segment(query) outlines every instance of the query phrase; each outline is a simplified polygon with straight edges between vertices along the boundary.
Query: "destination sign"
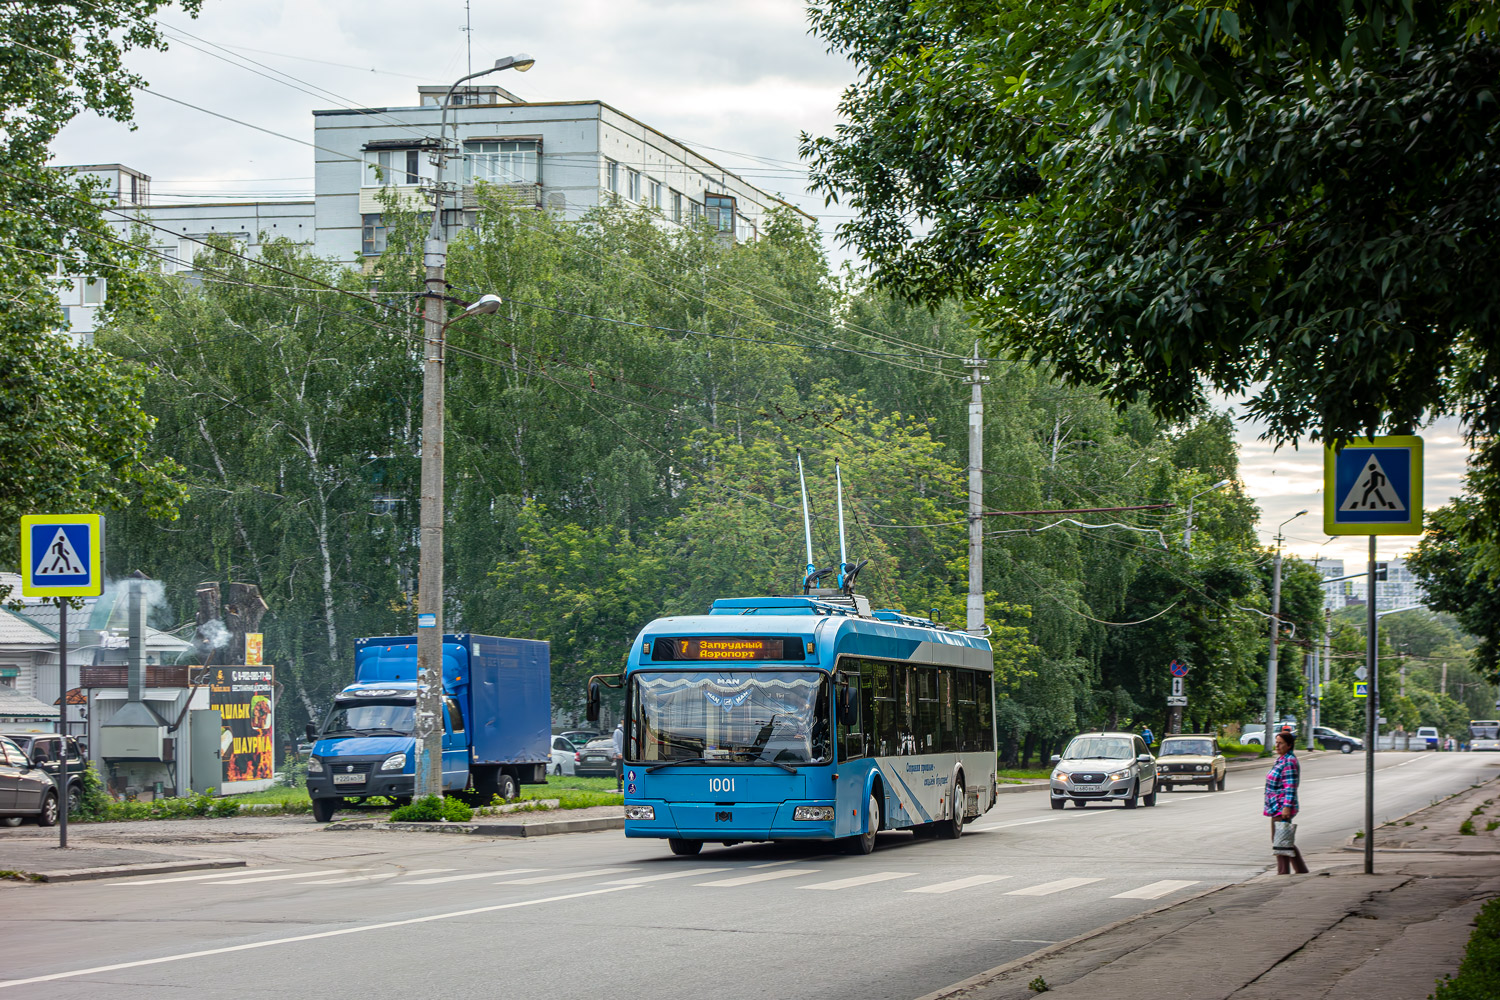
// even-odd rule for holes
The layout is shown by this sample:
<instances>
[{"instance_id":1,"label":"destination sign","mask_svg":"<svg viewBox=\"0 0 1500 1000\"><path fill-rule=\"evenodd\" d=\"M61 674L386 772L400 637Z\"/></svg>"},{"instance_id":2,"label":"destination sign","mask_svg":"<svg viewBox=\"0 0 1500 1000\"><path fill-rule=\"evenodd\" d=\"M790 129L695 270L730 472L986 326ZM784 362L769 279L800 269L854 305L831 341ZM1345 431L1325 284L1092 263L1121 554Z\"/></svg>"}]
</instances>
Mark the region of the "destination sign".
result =
<instances>
[{"instance_id":1,"label":"destination sign","mask_svg":"<svg viewBox=\"0 0 1500 1000\"><path fill-rule=\"evenodd\" d=\"M688 660L700 661L753 660L804 660L803 643L799 638L773 637L695 637L655 638L651 644L651 657L655 661Z\"/></svg>"}]
</instances>

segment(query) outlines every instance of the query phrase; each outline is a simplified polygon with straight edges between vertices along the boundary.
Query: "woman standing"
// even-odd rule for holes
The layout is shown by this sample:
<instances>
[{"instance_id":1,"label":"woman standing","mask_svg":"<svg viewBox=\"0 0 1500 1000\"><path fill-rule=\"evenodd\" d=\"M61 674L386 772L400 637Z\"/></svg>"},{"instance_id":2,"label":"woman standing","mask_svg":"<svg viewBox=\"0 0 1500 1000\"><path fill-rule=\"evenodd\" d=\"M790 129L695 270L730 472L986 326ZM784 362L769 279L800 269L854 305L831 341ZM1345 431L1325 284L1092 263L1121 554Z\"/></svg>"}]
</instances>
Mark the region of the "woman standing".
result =
<instances>
[{"instance_id":1,"label":"woman standing","mask_svg":"<svg viewBox=\"0 0 1500 1000\"><path fill-rule=\"evenodd\" d=\"M1300 765L1295 755L1291 737L1288 733L1280 732L1275 735L1275 746L1278 756L1266 778L1264 815L1270 816L1273 844L1275 836L1275 824L1279 821L1290 822L1298 813L1298 787L1300 775ZM1308 869L1297 847L1293 846L1290 855L1276 853L1277 874L1307 873Z\"/></svg>"}]
</instances>

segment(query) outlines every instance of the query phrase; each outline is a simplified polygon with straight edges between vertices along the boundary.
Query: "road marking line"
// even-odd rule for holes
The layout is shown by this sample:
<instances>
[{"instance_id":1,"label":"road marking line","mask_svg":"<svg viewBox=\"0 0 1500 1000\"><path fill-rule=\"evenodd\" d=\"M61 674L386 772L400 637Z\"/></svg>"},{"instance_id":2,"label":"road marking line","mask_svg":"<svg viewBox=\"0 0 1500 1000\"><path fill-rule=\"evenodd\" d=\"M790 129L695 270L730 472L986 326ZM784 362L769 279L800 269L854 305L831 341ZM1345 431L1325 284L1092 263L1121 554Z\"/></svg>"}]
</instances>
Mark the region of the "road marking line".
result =
<instances>
[{"instance_id":1,"label":"road marking line","mask_svg":"<svg viewBox=\"0 0 1500 1000\"><path fill-rule=\"evenodd\" d=\"M515 885L532 885L633 871L638 870L629 866L622 868L606 868L593 870L532 877L523 879L505 880L494 884Z\"/></svg>"},{"instance_id":2,"label":"road marking line","mask_svg":"<svg viewBox=\"0 0 1500 1000\"><path fill-rule=\"evenodd\" d=\"M731 869L719 867L688 869L668 872L663 874L638 876L606 882L607 885L637 885L685 877L716 873Z\"/></svg>"},{"instance_id":3,"label":"road marking line","mask_svg":"<svg viewBox=\"0 0 1500 1000\"><path fill-rule=\"evenodd\" d=\"M908 877L918 874L910 872L878 872L867 875L851 877L827 882L800 886L801 889L834 891L857 886Z\"/></svg>"},{"instance_id":4,"label":"road marking line","mask_svg":"<svg viewBox=\"0 0 1500 1000\"><path fill-rule=\"evenodd\" d=\"M507 875L521 874L542 870L533 868L521 868L436 877L417 879L408 882L394 883L401 885L427 885L502 876Z\"/></svg>"},{"instance_id":5,"label":"road marking line","mask_svg":"<svg viewBox=\"0 0 1500 1000\"><path fill-rule=\"evenodd\" d=\"M783 868L775 871L765 871L752 875L748 875L695 884L699 886L731 887L808 874L818 873L819 869L801 869Z\"/></svg>"},{"instance_id":6,"label":"road marking line","mask_svg":"<svg viewBox=\"0 0 1500 1000\"><path fill-rule=\"evenodd\" d=\"M369 869L330 869L324 870L275 875L231 879L226 881L207 883L213 885L237 885L302 878L309 878L322 875L343 875L352 872L365 871Z\"/></svg>"},{"instance_id":7,"label":"road marking line","mask_svg":"<svg viewBox=\"0 0 1500 1000\"><path fill-rule=\"evenodd\" d=\"M1012 877L1003 875L976 875L907 890L904 890L909 893L930 893L937 894L955 891L974 886L1000 881Z\"/></svg>"},{"instance_id":8,"label":"road marking line","mask_svg":"<svg viewBox=\"0 0 1500 1000\"><path fill-rule=\"evenodd\" d=\"M146 885L212 879L243 877L247 870L243 868L217 870L211 873L142 880L128 880L106 883L110 885ZM268 869L250 869L263 873L286 871L280 868L270 868Z\"/></svg>"},{"instance_id":9,"label":"road marking line","mask_svg":"<svg viewBox=\"0 0 1500 1000\"><path fill-rule=\"evenodd\" d=\"M362 875L350 877L310 881L298 884L305 885L324 885L341 884L353 882L364 882L380 880L396 877L402 873L378 873L369 875Z\"/></svg>"},{"instance_id":10,"label":"road marking line","mask_svg":"<svg viewBox=\"0 0 1500 1000\"><path fill-rule=\"evenodd\" d=\"M1058 880L1008 892L1007 895L1042 896L1060 892L1097 882L1103 878L1078 878L1074 877Z\"/></svg>"},{"instance_id":11,"label":"road marking line","mask_svg":"<svg viewBox=\"0 0 1500 1000\"><path fill-rule=\"evenodd\" d=\"M799 863L795 860L780 861L747 866L753 869L769 868Z\"/></svg>"},{"instance_id":12,"label":"road marking line","mask_svg":"<svg viewBox=\"0 0 1500 1000\"><path fill-rule=\"evenodd\" d=\"M1110 898L1123 899L1135 899L1154 900L1190 886L1200 883L1196 880L1162 880L1142 886L1136 889L1114 895Z\"/></svg>"},{"instance_id":13,"label":"road marking line","mask_svg":"<svg viewBox=\"0 0 1500 1000\"><path fill-rule=\"evenodd\" d=\"M247 951L279 945L331 938L364 932L438 921L621 891L630 887L621 886L580 892L545 898L492 905L393 921L389 921L244 944L49 974L0 982L0 989L43 982L53 981L216 955Z\"/></svg>"}]
</instances>

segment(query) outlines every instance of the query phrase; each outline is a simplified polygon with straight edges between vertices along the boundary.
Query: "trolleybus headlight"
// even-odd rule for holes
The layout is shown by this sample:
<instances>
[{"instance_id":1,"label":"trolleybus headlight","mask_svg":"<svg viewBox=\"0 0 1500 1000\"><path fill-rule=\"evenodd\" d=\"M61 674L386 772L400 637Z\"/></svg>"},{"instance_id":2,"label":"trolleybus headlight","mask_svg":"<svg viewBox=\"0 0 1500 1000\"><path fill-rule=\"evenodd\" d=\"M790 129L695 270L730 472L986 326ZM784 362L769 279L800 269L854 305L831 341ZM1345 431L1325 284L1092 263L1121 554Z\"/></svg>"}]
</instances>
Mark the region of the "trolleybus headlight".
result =
<instances>
[{"instance_id":1,"label":"trolleybus headlight","mask_svg":"<svg viewBox=\"0 0 1500 1000\"><path fill-rule=\"evenodd\" d=\"M320 758L313 756L309 758L307 769L308 773L324 773L324 765Z\"/></svg>"},{"instance_id":2,"label":"trolleybus headlight","mask_svg":"<svg viewBox=\"0 0 1500 1000\"><path fill-rule=\"evenodd\" d=\"M405 768L407 760L407 754L403 752L388 757L382 764L380 768L381 771L399 771Z\"/></svg>"},{"instance_id":3,"label":"trolleybus headlight","mask_svg":"<svg viewBox=\"0 0 1500 1000\"><path fill-rule=\"evenodd\" d=\"M831 821L835 818L833 806L796 806L794 810L793 821Z\"/></svg>"},{"instance_id":4,"label":"trolleybus headlight","mask_svg":"<svg viewBox=\"0 0 1500 1000\"><path fill-rule=\"evenodd\" d=\"M625 814L626 818L632 820L654 820L654 807L647 805L632 805L626 807Z\"/></svg>"},{"instance_id":5,"label":"trolleybus headlight","mask_svg":"<svg viewBox=\"0 0 1500 1000\"><path fill-rule=\"evenodd\" d=\"M1058 770L1053 772L1052 779L1064 783L1068 783L1070 779L1069 773Z\"/></svg>"}]
</instances>

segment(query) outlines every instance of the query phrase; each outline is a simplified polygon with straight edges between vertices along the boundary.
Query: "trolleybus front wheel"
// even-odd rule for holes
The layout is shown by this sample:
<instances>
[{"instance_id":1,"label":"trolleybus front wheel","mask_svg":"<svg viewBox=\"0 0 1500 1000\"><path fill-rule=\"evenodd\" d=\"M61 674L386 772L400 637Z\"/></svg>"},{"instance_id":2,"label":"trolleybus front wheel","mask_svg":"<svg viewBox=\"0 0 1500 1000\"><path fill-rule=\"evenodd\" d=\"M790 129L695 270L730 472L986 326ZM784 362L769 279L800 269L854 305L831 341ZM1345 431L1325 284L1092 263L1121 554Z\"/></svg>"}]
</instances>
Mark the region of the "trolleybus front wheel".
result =
<instances>
[{"instance_id":1,"label":"trolleybus front wheel","mask_svg":"<svg viewBox=\"0 0 1500 1000\"><path fill-rule=\"evenodd\" d=\"M867 807L867 822L865 831L849 838L847 842L849 853L857 855L868 855L874 851L876 836L881 824L881 812L878 798L872 793L869 797Z\"/></svg>"},{"instance_id":2,"label":"trolleybus front wheel","mask_svg":"<svg viewBox=\"0 0 1500 1000\"><path fill-rule=\"evenodd\" d=\"M673 854L680 856L691 856L699 854L703 846L703 841L697 840L674 838L669 838L668 843Z\"/></svg>"}]
</instances>

